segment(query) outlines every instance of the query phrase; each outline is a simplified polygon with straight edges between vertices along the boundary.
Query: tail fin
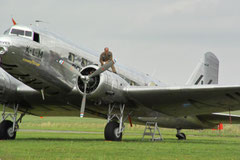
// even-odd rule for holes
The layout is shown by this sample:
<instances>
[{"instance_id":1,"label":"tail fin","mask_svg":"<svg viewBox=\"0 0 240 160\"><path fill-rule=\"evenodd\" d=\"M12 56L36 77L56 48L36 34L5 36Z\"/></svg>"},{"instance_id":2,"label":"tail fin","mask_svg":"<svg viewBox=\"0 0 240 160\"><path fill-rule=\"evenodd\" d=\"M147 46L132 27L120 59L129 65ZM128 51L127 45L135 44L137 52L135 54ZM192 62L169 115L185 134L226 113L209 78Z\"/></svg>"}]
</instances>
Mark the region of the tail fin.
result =
<instances>
[{"instance_id":1,"label":"tail fin","mask_svg":"<svg viewBox=\"0 0 240 160\"><path fill-rule=\"evenodd\" d=\"M203 58L198 65L189 79L186 84L187 85L195 85L212 84L218 84L218 79L219 65L219 61L217 57L212 53L211 52L207 52L204 56Z\"/></svg>"}]
</instances>

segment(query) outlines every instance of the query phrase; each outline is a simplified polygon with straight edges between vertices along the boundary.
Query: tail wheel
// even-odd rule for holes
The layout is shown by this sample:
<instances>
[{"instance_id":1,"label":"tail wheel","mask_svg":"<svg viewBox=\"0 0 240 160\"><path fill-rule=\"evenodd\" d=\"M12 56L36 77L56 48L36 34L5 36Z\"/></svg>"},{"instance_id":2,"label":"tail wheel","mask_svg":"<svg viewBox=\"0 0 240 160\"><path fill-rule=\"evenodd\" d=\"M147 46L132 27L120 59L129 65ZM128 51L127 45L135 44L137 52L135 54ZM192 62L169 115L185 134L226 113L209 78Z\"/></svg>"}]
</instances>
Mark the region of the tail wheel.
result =
<instances>
[{"instance_id":1,"label":"tail wheel","mask_svg":"<svg viewBox=\"0 0 240 160\"><path fill-rule=\"evenodd\" d=\"M13 132L13 122L12 122L8 120L5 120L1 122L0 125L0 139L6 140L7 139L15 139L16 137L16 131Z\"/></svg>"},{"instance_id":2,"label":"tail wheel","mask_svg":"<svg viewBox=\"0 0 240 160\"><path fill-rule=\"evenodd\" d=\"M114 121L109 122L107 125L106 125L104 133L105 137L105 140L117 141L121 141L122 139L122 133L119 133L119 123Z\"/></svg>"}]
</instances>

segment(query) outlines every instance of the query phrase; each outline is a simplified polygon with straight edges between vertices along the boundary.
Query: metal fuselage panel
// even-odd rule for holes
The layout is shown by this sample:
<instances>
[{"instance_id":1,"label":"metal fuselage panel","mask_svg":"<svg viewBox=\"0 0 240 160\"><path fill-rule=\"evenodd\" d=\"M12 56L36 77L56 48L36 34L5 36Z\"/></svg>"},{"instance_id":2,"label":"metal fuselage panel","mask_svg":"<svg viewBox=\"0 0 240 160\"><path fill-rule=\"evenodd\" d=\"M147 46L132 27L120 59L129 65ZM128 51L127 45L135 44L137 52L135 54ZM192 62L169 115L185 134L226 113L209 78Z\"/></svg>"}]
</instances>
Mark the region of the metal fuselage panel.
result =
<instances>
[{"instance_id":1,"label":"metal fuselage panel","mask_svg":"<svg viewBox=\"0 0 240 160\"><path fill-rule=\"evenodd\" d=\"M8 53L2 56L3 68L8 68L7 72L27 85L37 90L44 89L47 94L53 94L57 92L70 92L74 85L74 78L76 79L70 70L70 68L63 67L56 61L60 59L60 55L53 50L55 48L49 48L36 42L16 36L12 36L11 39L15 43L8 48ZM8 69L11 68L11 70Z\"/></svg>"}]
</instances>

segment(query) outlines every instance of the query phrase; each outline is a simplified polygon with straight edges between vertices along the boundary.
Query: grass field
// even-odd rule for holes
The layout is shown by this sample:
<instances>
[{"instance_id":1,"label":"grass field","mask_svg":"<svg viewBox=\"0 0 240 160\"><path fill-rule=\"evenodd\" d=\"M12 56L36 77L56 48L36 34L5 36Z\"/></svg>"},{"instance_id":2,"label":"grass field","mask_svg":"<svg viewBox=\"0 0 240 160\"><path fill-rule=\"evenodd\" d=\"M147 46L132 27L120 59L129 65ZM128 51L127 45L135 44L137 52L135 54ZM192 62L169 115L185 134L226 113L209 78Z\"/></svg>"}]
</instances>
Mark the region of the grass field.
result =
<instances>
[{"instance_id":1,"label":"grass field","mask_svg":"<svg viewBox=\"0 0 240 160\"><path fill-rule=\"evenodd\" d=\"M224 130L220 132L219 131L207 130L200 131L196 130L183 130L187 137L187 141L178 141L175 136L176 132L174 129L161 129L165 141L151 142L146 138L145 141L141 141L143 131L145 127L137 125L131 128L128 125L122 142L116 142L104 141L104 137L103 134L87 134L65 133L52 133L30 132L18 132L16 140L12 141L0 141L0 160L30 159L28 160L37 159L165 159L167 160L172 159L176 160L177 159L217 159L240 159L240 125L224 125ZM93 119L89 118L80 119L71 117L45 117L41 119L38 117L27 116L23 118L23 123L20 125L21 129L33 129L56 130L89 131L103 132L106 120Z\"/></svg>"}]
</instances>

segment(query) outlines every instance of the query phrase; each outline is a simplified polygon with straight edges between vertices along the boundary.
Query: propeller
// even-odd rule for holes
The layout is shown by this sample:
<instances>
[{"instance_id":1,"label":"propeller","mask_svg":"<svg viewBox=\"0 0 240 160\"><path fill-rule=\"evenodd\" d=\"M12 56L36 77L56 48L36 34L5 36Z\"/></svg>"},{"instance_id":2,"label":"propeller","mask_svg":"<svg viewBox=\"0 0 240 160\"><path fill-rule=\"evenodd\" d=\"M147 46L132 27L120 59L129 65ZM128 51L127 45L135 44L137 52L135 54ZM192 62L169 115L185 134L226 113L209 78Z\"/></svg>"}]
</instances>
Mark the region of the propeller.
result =
<instances>
[{"instance_id":1,"label":"propeller","mask_svg":"<svg viewBox=\"0 0 240 160\"><path fill-rule=\"evenodd\" d=\"M80 75L81 78L84 84L84 89L82 101L81 106L80 113L80 117L83 118L84 116L85 108L86 104L87 88L88 83L90 79L98 75L99 75L110 68L114 63L115 62L111 61L107 63L102 66L94 72L91 74L86 76L84 75Z\"/></svg>"}]
</instances>

